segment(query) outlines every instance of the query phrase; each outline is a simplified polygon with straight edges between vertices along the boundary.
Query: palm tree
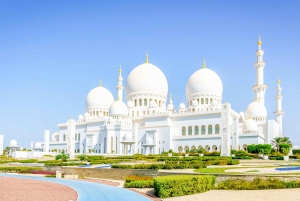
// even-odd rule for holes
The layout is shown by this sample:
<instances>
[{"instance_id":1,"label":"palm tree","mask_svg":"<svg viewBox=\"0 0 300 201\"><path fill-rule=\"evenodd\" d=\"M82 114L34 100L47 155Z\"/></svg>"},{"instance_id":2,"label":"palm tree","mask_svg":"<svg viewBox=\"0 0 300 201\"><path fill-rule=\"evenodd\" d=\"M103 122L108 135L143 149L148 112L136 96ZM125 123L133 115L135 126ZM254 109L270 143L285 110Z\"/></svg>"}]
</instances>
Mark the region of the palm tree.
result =
<instances>
[{"instance_id":1,"label":"palm tree","mask_svg":"<svg viewBox=\"0 0 300 201\"><path fill-rule=\"evenodd\" d=\"M278 153L279 151L279 147L281 143L282 140L281 137L277 137L275 138L271 141L271 145L274 147L276 147Z\"/></svg>"},{"instance_id":2,"label":"palm tree","mask_svg":"<svg viewBox=\"0 0 300 201\"><path fill-rule=\"evenodd\" d=\"M293 145L292 144L288 137L278 137L274 138L271 142L271 144L274 148L275 146L277 150L278 153L279 151L280 144L288 144L290 147L291 149Z\"/></svg>"}]
</instances>

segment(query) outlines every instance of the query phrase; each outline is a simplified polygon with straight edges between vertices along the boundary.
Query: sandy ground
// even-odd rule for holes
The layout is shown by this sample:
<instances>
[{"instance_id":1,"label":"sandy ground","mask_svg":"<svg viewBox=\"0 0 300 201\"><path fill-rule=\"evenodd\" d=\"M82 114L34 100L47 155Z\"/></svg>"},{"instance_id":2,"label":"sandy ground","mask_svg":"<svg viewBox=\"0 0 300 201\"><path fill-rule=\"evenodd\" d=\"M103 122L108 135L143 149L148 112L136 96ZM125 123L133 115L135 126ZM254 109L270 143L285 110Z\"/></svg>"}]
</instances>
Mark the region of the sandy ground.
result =
<instances>
[{"instance_id":1,"label":"sandy ground","mask_svg":"<svg viewBox=\"0 0 300 201\"><path fill-rule=\"evenodd\" d=\"M220 200L225 201L300 201L300 189L278 189L274 190L239 190L235 191L229 190L213 190L203 193L192 195L185 196L181 197L176 197L172 198L162 199L164 201L216 201Z\"/></svg>"},{"instance_id":2,"label":"sandy ground","mask_svg":"<svg viewBox=\"0 0 300 201\"><path fill-rule=\"evenodd\" d=\"M14 178L0 177L0 184L1 188L0 195L0 200L7 201L15 201L19 200L26 201L48 201L52 200L59 201L76 201L78 196L76 191L66 186L49 182L33 180Z\"/></svg>"}]
</instances>

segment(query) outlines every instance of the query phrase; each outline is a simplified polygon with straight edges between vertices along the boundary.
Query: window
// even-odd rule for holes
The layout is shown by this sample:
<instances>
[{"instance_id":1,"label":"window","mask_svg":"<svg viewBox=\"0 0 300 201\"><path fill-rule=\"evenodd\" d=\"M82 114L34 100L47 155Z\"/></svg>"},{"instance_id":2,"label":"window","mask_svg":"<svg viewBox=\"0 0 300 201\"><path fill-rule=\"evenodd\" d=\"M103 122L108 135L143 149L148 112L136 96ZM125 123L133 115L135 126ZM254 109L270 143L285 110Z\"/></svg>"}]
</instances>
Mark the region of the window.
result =
<instances>
[{"instance_id":1,"label":"window","mask_svg":"<svg viewBox=\"0 0 300 201\"><path fill-rule=\"evenodd\" d=\"M212 125L209 125L208 128L208 134L212 134Z\"/></svg>"},{"instance_id":2,"label":"window","mask_svg":"<svg viewBox=\"0 0 300 201\"><path fill-rule=\"evenodd\" d=\"M201 104L204 104L204 100L205 99L201 98Z\"/></svg>"},{"instance_id":3,"label":"window","mask_svg":"<svg viewBox=\"0 0 300 201\"><path fill-rule=\"evenodd\" d=\"M144 99L144 106L147 106L147 99Z\"/></svg>"},{"instance_id":4,"label":"window","mask_svg":"<svg viewBox=\"0 0 300 201\"><path fill-rule=\"evenodd\" d=\"M80 141L80 133L78 133L78 141Z\"/></svg>"},{"instance_id":5,"label":"window","mask_svg":"<svg viewBox=\"0 0 300 201\"><path fill-rule=\"evenodd\" d=\"M142 106L142 99L139 99L139 106Z\"/></svg>"},{"instance_id":6,"label":"window","mask_svg":"<svg viewBox=\"0 0 300 201\"><path fill-rule=\"evenodd\" d=\"M192 135L192 127L190 125L188 128L188 135Z\"/></svg>"},{"instance_id":7,"label":"window","mask_svg":"<svg viewBox=\"0 0 300 201\"><path fill-rule=\"evenodd\" d=\"M135 106L137 106L137 100L135 100Z\"/></svg>"},{"instance_id":8,"label":"window","mask_svg":"<svg viewBox=\"0 0 300 201\"><path fill-rule=\"evenodd\" d=\"M205 99L205 104L208 104L208 98Z\"/></svg>"},{"instance_id":9,"label":"window","mask_svg":"<svg viewBox=\"0 0 300 201\"><path fill-rule=\"evenodd\" d=\"M182 153L183 149L182 146L179 146L178 148L178 152L181 153Z\"/></svg>"},{"instance_id":10,"label":"window","mask_svg":"<svg viewBox=\"0 0 300 201\"><path fill-rule=\"evenodd\" d=\"M199 127L197 126L195 126L195 135L198 135L199 133Z\"/></svg>"},{"instance_id":11,"label":"window","mask_svg":"<svg viewBox=\"0 0 300 201\"><path fill-rule=\"evenodd\" d=\"M215 127L215 134L219 134L219 129L220 129L218 124L216 124Z\"/></svg>"},{"instance_id":12,"label":"window","mask_svg":"<svg viewBox=\"0 0 300 201\"><path fill-rule=\"evenodd\" d=\"M66 141L66 135L64 133L63 137L63 141Z\"/></svg>"},{"instance_id":13,"label":"window","mask_svg":"<svg viewBox=\"0 0 300 201\"><path fill-rule=\"evenodd\" d=\"M206 126L202 125L201 130L201 134L204 135L205 135L205 131L206 133L205 128L205 127Z\"/></svg>"},{"instance_id":14,"label":"window","mask_svg":"<svg viewBox=\"0 0 300 201\"><path fill-rule=\"evenodd\" d=\"M186 135L186 128L184 127L182 127L182 134L183 136Z\"/></svg>"}]
</instances>

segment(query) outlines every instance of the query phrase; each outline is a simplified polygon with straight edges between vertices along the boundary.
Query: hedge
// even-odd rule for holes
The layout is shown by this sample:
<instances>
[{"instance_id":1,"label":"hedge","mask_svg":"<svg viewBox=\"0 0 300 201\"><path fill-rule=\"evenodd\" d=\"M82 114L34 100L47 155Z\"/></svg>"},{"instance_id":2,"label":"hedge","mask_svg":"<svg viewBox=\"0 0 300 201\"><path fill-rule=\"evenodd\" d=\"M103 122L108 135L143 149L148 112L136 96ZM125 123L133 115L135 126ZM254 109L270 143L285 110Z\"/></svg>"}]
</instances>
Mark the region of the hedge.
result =
<instances>
[{"instance_id":1,"label":"hedge","mask_svg":"<svg viewBox=\"0 0 300 201\"><path fill-rule=\"evenodd\" d=\"M153 188L154 186L154 181L152 180L144 180L142 181L135 181L127 182L127 180L124 184L124 187L127 188Z\"/></svg>"},{"instance_id":2,"label":"hedge","mask_svg":"<svg viewBox=\"0 0 300 201\"><path fill-rule=\"evenodd\" d=\"M269 159L272 160L284 160L283 156L270 156Z\"/></svg>"},{"instance_id":3,"label":"hedge","mask_svg":"<svg viewBox=\"0 0 300 201\"><path fill-rule=\"evenodd\" d=\"M145 164L127 165L120 165L116 164L111 166L111 168L129 169L195 169L204 168L207 166L203 163L199 162L200 163L192 164Z\"/></svg>"},{"instance_id":4,"label":"hedge","mask_svg":"<svg viewBox=\"0 0 300 201\"><path fill-rule=\"evenodd\" d=\"M7 172L22 173L31 173L32 171L39 170L43 170L43 168L41 167L0 167L0 171L3 172Z\"/></svg>"},{"instance_id":5,"label":"hedge","mask_svg":"<svg viewBox=\"0 0 300 201\"><path fill-rule=\"evenodd\" d=\"M290 150L290 145L286 144L280 144L279 146L279 150L282 154L283 153L282 148L286 148L286 149Z\"/></svg>"},{"instance_id":6,"label":"hedge","mask_svg":"<svg viewBox=\"0 0 300 201\"><path fill-rule=\"evenodd\" d=\"M300 181L284 181L274 178L276 179L270 178L266 179L258 178L253 179L255 180L250 181L239 179L234 179L226 180L222 182L220 182L216 188L216 189L227 190L254 190L271 189L275 189L294 188L300 188Z\"/></svg>"},{"instance_id":7,"label":"hedge","mask_svg":"<svg viewBox=\"0 0 300 201\"><path fill-rule=\"evenodd\" d=\"M292 150L293 154L293 155L300 154L300 149L294 149Z\"/></svg>"},{"instance_id":8,"label":"hedge","mask_svg":"<svg viewBox=\"0 0 300 201\"><path fill-rule=\"evenodd\" d=\"M249 153L257 153L262 149L267 149L270 154L272 150L272 148L270 144L256 144L258 145L251 144L253 145L248 145L247 148Z\"/></svg>"},{"instance_id":9,"label":"hedge","mask_svg":"<svg viewBox=\"0 0 300 201\"><path fill-rule=\"evenodd\" d=\"M171 176L161 176L154 178L154 194L161 198L165 198L172 197L187 195L204 192L213 189L216 178L214 176L192 175L173 175Z\"/></svg>"}]
</instances>

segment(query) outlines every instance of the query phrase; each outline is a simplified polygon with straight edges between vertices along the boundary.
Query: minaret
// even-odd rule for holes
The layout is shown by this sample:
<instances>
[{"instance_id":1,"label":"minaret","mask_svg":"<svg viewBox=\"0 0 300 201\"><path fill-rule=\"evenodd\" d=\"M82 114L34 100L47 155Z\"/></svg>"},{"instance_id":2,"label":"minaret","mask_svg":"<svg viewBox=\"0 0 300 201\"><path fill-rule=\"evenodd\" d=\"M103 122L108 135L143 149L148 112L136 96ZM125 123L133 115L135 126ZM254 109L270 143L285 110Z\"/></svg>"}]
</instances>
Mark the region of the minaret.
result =
<instances>
[{"instance_id":1,"label":"minaret","mask_svg":"<svg viewBox=\"0 0 300 201\"><path fill-rule=\"evenodd\" d=\"M116 86L117 92L117 96L118 94L117 100L123 101L122 100L122 94L124 87L122 85L123 78L121 74L122 72L121 66L120 65L119 74L119 75L117 79L118 81L118 85Z\"/></svg>"},{"instance_id":2,"label":"minaret","mask_svg":"<svg viewBox=\"0 0 300 201\"><path fill-rule=\"evenodd\" d=\"M258 46L258 50L256 51L257 61L254 65L256 69L256 83L252 88L255 94L255 96L258 102L261 102L264 106L265 97L265 93L267 89L268 88L266 84L264 84L264 71L265 63L263 60L263 56L264 52L261 48L262 43L259 35Z\"/></svg>"},{"instance_id":3,"label":"minaret","mask_svg":"<svg viewBox=\"0 0 300 201\"><path fill-rule=\"evenodd\" d=\"M279 136L281 137L283 136L282 131L282 119L284 112L282 110L282 100L283 96L281 95L281 91L282 89L280 85L280 80L279 77L277 83L278 85L276 89L277 90L276 101L276 111L274 113L276 117L276 120L279 126Z\"/></svg>"}]
</instances>

